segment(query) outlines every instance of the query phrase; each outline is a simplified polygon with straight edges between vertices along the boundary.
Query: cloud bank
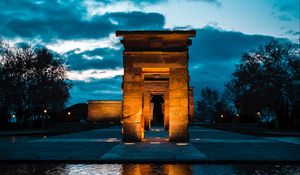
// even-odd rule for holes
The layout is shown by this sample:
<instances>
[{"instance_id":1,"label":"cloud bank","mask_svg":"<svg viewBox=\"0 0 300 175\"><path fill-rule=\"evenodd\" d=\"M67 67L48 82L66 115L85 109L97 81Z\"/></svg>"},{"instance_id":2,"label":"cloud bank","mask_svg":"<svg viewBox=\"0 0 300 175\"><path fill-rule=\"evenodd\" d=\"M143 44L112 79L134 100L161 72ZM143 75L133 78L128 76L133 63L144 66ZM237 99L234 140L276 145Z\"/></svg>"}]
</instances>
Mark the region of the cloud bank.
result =
<instances>
[{"instance_id":1,"label":"cloud bank","mask_svg":"<svg viewBox=\"0 0 300 175\"><path fill-rule=\"evenodd\" d=\"M165 17L159 13L136 11L137 7L141 7L147 5L167 2L162 0L136 1L122 1L122 3L128 3L135 8L130 9L119 12L112 8L120 2L115 0L57 1L51 1L41 0L37 1L23 0L10 0L8 6L6 1L0 1L0 19L0 28L1 38L14 42L21 42L26 41L38 45L44 45L50 49L61 54L66 60L66 64L69 70L67 75L73 84L71 95L70 104L96 99L122 99L121 83L123 71L122 66L122 46L119 42L121 38L116 38L114 34L116 30L157 30L164 29L165 21ZM193 43L190 49L189 71L191 76L191 85L195 87L197 98L202 87L209 86L222 91L225 83L231 78L231 74L239 60L242 53L256 48L273 38L269 36L257 35L249 35L234 31L226 31L209 26L201 29L197 29L197 36L193 39ZM219 7L223 5L219 0L197 0ZM97 11L96 7L110 7L105 11ZM282 7L278 7L284 12L286 10ZM292 34L298 31L288 31ZM183 29L179 27L176 29Z\"/></svg>"}]
</instances>

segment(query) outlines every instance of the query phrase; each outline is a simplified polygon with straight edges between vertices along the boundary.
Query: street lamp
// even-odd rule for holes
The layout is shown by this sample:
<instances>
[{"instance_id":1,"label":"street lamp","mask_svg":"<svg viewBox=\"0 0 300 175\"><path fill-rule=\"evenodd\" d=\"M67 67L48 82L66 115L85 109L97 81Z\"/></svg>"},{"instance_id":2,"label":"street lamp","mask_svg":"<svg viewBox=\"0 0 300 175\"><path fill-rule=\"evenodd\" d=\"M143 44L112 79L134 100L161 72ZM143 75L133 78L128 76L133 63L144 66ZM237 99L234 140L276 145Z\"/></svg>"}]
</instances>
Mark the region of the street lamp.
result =
<instances>
[{"instance_id":1,"label":"street lamp","mask_svg":"<svg viewBox=\"0 0 300 175\"><path fill-rule=\"evenodd\" d=\"M71 112L68 112L67 115L70 116L71 114Z\"/></svg>"},{"instance_id":2,"label":"street lamp","mask_svg":"<svg viewBox=\"0 0 300 175\"><path fill-rule=\"evenodd\" d=\"M260 116L262 114L259 112L257 112L257 116Z\"/></svg>"},{"instance_id":3,"label":"street lamp","mask_svg":"<svg viewBox=\"0 0 300 175\"><path fill-rule=\"evenodd\" d=\"M45 108L43 112L46 114L47 112L47 110Z\"/></svg>"},{"instance_id":4,"label":"street lamp","mask_svg":"<svg viewBox=\"0 0 300 175\"><path fill-rule=\"evenodd\" d=\"M221 118L223 118L224 117L222 113Z\"/></svg>"}]
</instances>

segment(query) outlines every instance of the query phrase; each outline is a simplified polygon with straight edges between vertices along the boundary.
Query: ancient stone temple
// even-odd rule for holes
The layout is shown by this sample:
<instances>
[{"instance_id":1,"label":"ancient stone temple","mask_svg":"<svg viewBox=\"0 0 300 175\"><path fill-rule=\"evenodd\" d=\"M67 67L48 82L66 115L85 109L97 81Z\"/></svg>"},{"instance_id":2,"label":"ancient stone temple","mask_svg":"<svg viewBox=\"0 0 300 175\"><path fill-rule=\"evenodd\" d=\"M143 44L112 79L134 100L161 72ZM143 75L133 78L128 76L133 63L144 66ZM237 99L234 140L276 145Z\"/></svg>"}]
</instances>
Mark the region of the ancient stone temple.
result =
<instances>
[{"instance_id":1,"label":"ancient stone temple","mask_svg":"<svg viewBox=\"0 0 300 175\"><path fill-rule=\"evenodd\" d=\"M121 117L123 141L141 141L144 137L144 130L150 129L152 125L159 124L163 124L164 128L169 131L169 141L185 141L189 139L188 128L188 123L193 120L194 110L193 93L193 89L189 87L188 58L188 46L192 43L189 38L195 36L196 32L192 30L187 31L117 31L116 36L124 38L120 41L124 45L123 57L124 73L122 86L123 94L122 117Z\"/></svg>"}]
</instances>

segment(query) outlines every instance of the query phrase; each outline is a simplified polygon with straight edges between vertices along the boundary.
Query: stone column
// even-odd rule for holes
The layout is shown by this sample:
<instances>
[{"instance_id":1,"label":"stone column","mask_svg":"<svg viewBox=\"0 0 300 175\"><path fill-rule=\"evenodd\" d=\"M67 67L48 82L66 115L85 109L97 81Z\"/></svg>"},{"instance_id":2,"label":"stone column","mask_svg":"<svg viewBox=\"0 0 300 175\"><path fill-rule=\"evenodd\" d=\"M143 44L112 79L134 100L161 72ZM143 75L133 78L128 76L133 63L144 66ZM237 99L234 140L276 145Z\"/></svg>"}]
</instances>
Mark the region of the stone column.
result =
<instances>
[{"instance_id":1,"label":"stone column","mask_svg":"<svg viewBox=\"0 0 300 175\"><path fill-rule=\"evenodd\" d=\"M123 111L122 126L123 140L126 141L141 141L141 140L144 136L143 137L144 131L142 117L142 91L141 72L141 68L130 68L132 69L128 70L127 71L125 67L124 73L123 96Z\"/></svg>"},{"instance_id":2,"label":"stone column","mask_svg":"<svg viewBox=\"0 0 300 175\"><path fill-rule=\"evenodd\" d=\"M169 137L170 141L186 141L189 139L188 128L188 73L187 68L173 68L170 70L169 99L169 121L170 119L169 126Z\"/></svg>"},{"instance_id":3,"label":"stone column","mask_svg":"<svg viewBox=\"0 0 300 175\"><path fill-rule=\"evenodd\" d=\"M150 92L148 91L144 91L143 100L143 112L144 124L144 128L147 130L151 129L150 128Z\"/></svg>"}]
</instances>

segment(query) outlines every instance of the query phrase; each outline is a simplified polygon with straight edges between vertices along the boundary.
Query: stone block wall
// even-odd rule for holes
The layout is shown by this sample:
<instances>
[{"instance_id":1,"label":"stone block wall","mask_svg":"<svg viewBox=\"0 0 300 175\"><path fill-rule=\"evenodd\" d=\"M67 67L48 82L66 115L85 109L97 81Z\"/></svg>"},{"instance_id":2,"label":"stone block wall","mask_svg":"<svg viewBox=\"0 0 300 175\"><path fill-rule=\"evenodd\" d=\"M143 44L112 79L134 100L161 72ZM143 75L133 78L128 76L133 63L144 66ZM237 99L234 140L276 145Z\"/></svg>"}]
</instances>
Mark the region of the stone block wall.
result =
<instances>
[{"instance_id":1,"label":"stone block wall","mask_svg":"<svg viewBox=\"0 0 300 175\"><path fill-rule=\"evenodd\" d=\"M102 122L120 122L122 115L122 101L106 100L90 100L92 101L88 101L88 119L89 121Z\"/></svg>"}]
</instances>

